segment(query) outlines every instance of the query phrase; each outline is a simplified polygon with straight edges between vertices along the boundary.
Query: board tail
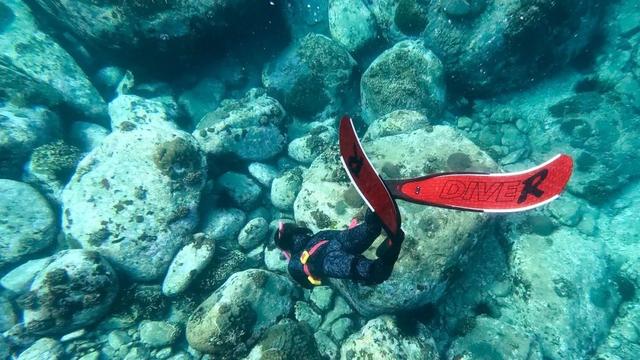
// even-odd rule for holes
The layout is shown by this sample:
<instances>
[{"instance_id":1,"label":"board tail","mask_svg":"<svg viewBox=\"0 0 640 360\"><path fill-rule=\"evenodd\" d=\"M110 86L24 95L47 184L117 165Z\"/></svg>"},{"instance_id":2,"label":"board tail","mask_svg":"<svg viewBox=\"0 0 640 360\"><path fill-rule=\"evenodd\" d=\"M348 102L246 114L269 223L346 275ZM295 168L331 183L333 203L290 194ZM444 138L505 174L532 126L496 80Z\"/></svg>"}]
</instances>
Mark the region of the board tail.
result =
<instances>
[{"instance_id":1,"label":"board tail","mask_svg":"<svg viewBox=\"0 0 640 360\"><path fill-rule=\"evenodd\" d=\"M379 216L387 233L392 237L397 236L400 230L401 222L398 207L391 195L385 184L367 157L356 134L351 118L345 115L341 120L339 129L340 157L344 167L353 184L369 208Z\"/></svg>"},{"instance_id":2,"label":"board tail","mask_svg":"<svg viewBox=\"0 0 640 360\"><path fill-rule=\"evenodd\" d=\"M412 179L398 180L386 180L385 184L393 197L416 203L468 211L497 212L495 213L525 211L543 205L557 198L564 189L572 173L573 161L568 155L561 154L536 167L524 171L511 173L447 173L435 174Z\"/></svg>"}]
</instances>

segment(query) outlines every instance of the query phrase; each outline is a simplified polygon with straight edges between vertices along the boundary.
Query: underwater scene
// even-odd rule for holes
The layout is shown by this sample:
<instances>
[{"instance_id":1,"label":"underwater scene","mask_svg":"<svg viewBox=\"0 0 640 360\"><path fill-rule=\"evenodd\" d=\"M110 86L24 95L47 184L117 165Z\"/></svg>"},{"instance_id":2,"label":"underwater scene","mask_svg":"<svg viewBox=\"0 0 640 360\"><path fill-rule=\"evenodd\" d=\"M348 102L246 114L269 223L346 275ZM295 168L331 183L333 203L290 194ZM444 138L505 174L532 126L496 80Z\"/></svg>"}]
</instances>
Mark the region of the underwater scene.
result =
<instances>
[{"instance_id":1,"label":"underwater scene","mask_svg":"<svg viewBox=\"0 0 640 360\"><path fill-rule=\"evenodd\" d=\"M640 0L0 0L0 360L280 359L555 360L640 360Z\"/></svg>"}]
</instances>

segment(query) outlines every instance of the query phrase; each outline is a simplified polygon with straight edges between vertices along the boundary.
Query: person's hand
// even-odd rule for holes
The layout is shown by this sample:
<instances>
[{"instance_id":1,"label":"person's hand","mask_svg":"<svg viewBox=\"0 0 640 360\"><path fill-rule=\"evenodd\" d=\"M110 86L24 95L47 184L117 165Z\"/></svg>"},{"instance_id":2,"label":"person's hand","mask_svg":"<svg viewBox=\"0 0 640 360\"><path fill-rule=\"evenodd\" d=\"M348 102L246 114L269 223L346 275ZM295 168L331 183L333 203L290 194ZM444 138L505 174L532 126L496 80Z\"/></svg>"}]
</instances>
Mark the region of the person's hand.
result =
<instances>
[{"instance_id":1,"label":"person's hand","mask_svg":"<svg viewBox=\"0 0 640 360\"><path fill-rule=\"evenodd\" d=\"M372 211L371 212L370 208L366 207L366 210L364 220L367 224L370 224L381 223L381 221L378 215Z\"/></svg>"}]
</instances>

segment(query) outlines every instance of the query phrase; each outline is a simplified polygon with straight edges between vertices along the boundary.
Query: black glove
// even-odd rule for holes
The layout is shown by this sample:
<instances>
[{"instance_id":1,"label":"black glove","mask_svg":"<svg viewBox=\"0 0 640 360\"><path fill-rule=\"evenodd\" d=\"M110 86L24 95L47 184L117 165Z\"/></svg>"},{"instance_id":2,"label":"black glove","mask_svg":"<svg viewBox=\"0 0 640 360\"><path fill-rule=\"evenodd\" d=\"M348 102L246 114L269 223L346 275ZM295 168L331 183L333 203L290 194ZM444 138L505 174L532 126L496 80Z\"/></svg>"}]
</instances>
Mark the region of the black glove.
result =
<instances>
[{"instance_id":1,"label":"black glove","mask_svg":"<svg viewBox=\"0 0 640 360\"><path fill-rule=\"evenodd\" d=\"M372 211L368 206L365 213L364 222L368 224L369 225L376 225L381 224L381 221L378 215Z\"/></svg>"},{"instance_id":2,"label":"black glove","mask_svg":"<svg viewBox=\"0 0 640 360\"><path fill-rule=\"evenodd\" d=\"M376 251L376 256L380 258L384 258L388 257L393 258L393 262L397 259L401 246L404 240L404 233L400 228L398 232L394 239L390 238L385 239L385 241L379 245Z\"/></svg>"}]
</instances>

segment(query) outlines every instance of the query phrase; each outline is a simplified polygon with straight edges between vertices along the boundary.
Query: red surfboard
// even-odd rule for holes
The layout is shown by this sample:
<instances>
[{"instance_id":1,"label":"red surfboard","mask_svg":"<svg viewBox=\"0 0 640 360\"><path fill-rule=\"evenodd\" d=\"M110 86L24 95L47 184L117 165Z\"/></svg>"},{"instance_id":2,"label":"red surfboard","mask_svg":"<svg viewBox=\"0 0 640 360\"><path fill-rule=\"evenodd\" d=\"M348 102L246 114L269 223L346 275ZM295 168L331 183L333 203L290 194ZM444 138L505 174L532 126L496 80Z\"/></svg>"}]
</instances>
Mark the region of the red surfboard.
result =
<instances>
[{"instance_id":1,"label":"red surfboard","mask_svg":"<svg viewBox=\"0 0 640 360\"><path fill-rule=\"evenodd\" d=\"M362 147L349 117L345 115L340 122L340 150L342 162L352 182L369 207L379 215L387 230L395 235L400 227L400 218L398 209L394 199L401 199L415 203L467 211L496 212L496 213L525 211L547 203L558 197L565 187L572 173L573 163L571 157L561 154L534 168L519 172L509 173L444 173L434 174L412 179L396 180L383 180L370 163Z\"/></svg>"},{"instance_id":2,"label":"red surfboard","mask_svg":"<svg viewBox=\"0 0 640 360\"><path fill-rule=\"evenodd\" d=\"M368 159L363 149L353 126L352 120L348 116L344 116L341 121L339 131L340 156L342 163L354 186L369 208L379 216L387 233L393 237L397 235L401 225L401 221L398 208L396 203L392 198L387 188L377 172Z\"/></svg>"}]
</instances>

